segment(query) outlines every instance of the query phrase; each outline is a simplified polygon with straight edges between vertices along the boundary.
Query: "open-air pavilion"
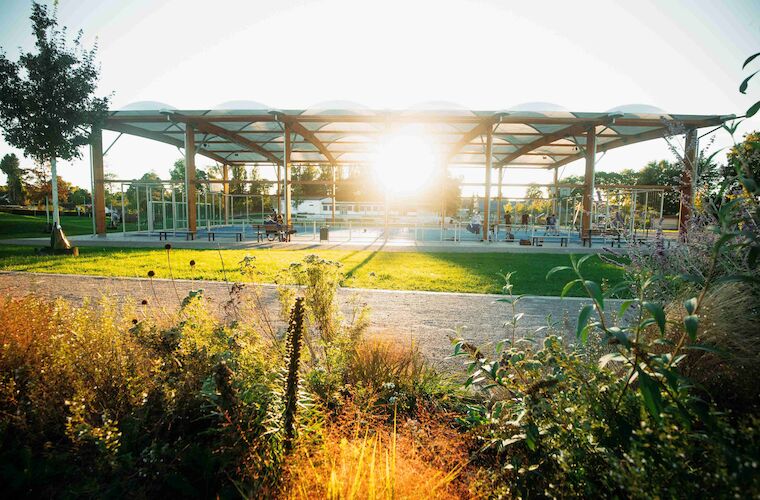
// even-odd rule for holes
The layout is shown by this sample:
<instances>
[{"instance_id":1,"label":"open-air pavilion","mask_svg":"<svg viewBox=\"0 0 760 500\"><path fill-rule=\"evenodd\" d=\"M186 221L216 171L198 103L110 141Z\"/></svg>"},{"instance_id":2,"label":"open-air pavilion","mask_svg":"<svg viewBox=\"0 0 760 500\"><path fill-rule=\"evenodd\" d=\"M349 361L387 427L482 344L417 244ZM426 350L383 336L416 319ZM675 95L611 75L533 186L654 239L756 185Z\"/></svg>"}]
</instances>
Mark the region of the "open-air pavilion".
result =
<instances>
[{"instance_id":1,"label":"open-air pavilion","mask_svg":"<svg viewBox=\"0 0 760 500\"><path fill-rule=\"evenodd\" d=\"M335 188L342 180L336 178L336 169L346 166L364 168L377 167L377 156L385 137L412 127L423 132L426 139L439 155L438 168L471 168L480 171L482 181L466 184L482 187L484 203L482 239L487 241L490 226L500 220L489 213L492 197L498 198L501 207L502 189L511 169L546 169L554 172L554 184L546 186L555 192L561 187L582 187L582 219L579 224L581 235L591 230L591 217L595 188L594 176L597 154L636 143L680 135L685 136L684 167L681 186L680 230L685 230L697 154L700 129L719 126L734 116L668 114L655 112L635 113L624 107L607 112L532 111L465 111L461 110L397 111L357 109L285 110L261 109L177 110L171 109L110 111L102 129L157 141L183 149L185 162L186 228L190 233L198 230L195 156L202 155L218 163L222 167L223 177L210 182L222 184L223 193L229 193L229 168L238 165L269 165L277 172L276 193L285 221L291 222L291 190L297 183L317 183L331 186L333 221L335 216ZM95 230L98 235L106 234L102 131L95 130L91 141ZM582 186L560 186L557 180L558 169L576 160L585 160L585 180ZM299 181L292 178L292 167L298 165L318 165L332 168L332 180Z\"/></svg>"}]
</instances>

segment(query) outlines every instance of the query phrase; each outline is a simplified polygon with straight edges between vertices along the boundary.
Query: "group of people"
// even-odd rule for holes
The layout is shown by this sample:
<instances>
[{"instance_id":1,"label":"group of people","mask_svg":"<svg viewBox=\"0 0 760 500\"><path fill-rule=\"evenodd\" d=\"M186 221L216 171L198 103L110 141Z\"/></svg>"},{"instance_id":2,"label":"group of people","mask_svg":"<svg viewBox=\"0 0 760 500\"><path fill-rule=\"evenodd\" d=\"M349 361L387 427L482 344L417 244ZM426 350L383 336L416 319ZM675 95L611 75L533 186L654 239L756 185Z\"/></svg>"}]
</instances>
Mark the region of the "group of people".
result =
<instances>
[{"instance_id":1,"label":"group of people","mask_svg":"<svg viewBox=\"0 0 760 500\"><path fill-rule=\"evenodd\" d=\"M281 229L284 224L283 216L277 212L273 207L271 213L266 216L265 221L264 219L265 224L274 224L277 226L278 230Z\"/></svg>"},{"instance_id":2,"label":"group of people","mask_svg":"<svg viewBox=\"0 0 760 500\"><path fill-rule=\"evenodd\" d=\"M290 236L297 232L292 226L288 227L285 223L282 214L278 213L273 207L271 213L265 217L264 222L265 225L275 225L275 230L270 233L270 229L266 229L267 234L270 239L274 237L278 238L281 241L290 241Z\"/></svg>"},{"instance_id":3,"label":"group of people","mask_svg":"<svg viewBox=\"0 0 760 500\"><path fill-rule=\"evenodd\" d=\"M472 216L470 222L466 227L467 231L476 234L480 233L482 226L483 219L479 212L475 211ZM554 235L559 234L556 215L553 213L546 217L546 225L545 234ZM530 222L529 214L525 213L521 215L521 223L520 228L527 230ZM511 214L507 213L505 216L505 223L509 230L512 224L511 218Z\"/></svg>"}]
</instances>

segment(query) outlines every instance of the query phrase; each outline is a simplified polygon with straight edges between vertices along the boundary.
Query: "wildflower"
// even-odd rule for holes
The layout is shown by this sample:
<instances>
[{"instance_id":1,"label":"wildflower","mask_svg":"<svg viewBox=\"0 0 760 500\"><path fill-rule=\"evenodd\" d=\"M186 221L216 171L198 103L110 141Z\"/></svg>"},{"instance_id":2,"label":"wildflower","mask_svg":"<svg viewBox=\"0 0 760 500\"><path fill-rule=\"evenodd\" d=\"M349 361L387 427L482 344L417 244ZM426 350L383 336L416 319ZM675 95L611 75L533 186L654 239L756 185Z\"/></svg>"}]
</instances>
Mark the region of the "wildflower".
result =
<instances>
[{"instance_id":1,"label":"wildflower","mask_svg":"<svg viewBox=\"0 0 760 500\"><path fill-rule=\"evenodd\" d=\"M196 263L194 260L190 260L190 262L189 263L191 267L194 267Z\"/></svg>"},{"instance_id":2,"label":"wildflower","mask_svg":"<svg viewBox=\"0 0 760 500\"><path fill-rule=\"evenodd\" d=\"M149 270L147 274L149 278L150 276L151 278L155 276L155 272L153 270Z\"/></svg>"},{"instance_id":3,"label":"wildflower","mask_svg":"<svg viewBox=\"0 0 760 500\"><path fill-rule=\"evenodd\" d=\"M172 246L171 248L171 244L167 243L166 245L165 243L165 249L167 250L171 250Z\"/></svg>"}]
</instances>

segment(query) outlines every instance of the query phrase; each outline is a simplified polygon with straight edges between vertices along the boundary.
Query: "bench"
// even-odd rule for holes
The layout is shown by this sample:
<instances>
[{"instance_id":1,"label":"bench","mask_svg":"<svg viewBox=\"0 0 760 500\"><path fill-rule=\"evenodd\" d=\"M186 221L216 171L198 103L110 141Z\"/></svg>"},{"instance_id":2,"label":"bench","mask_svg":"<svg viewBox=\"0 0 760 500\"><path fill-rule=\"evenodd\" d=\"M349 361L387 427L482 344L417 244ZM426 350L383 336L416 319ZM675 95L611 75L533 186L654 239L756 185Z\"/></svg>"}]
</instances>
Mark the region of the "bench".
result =
<instances>
[{"instance_id":1,"label":"bench","mask_svg":"<svg viewBox=\"0 0 760 500\"><path fill-rule=\"evenodd\" d=\"M173 234L178 235L184 234L186 240L195 240L196 232L194 231L171 231L167 230L165 231L159 231L159 240L168 240L169 233Z\"/></svg>"},{"instance_id":2,"label":"bench","mask_svg":"<svg viewBox=\"0 0 760 500\"><path fill-rule=\"evenodd\" d=\"M251 226L256 229L257 241L262 242L264 237L266 237L268 241L275 241L275 239L281 242L291 242L291 236L295 231L292 225L284 226L279 226L275 224L266 223L267 224L259 224Z\"/></svg>"},{"instance_id":3,"label":"bench","mask_svg":"<svg viewBox=\"0 0 760 500\"><path fill-rule=\"evenodd\" d=\"M227 235L234 235L236 242L243 242L243 232L218 232L220 237ZM209 231L207 234L208 241L215 241L216 236L217 232L213 231Z\"/></svg>"},{"instance_id":4,"label":"bench","mask_svg":"<svg viewBox=\"0 0 760 500\"><path fill-rule=\"evenodd\" d=\"M588 230L586 234L581 236L582 244L583 247L585 247L587 242L590 249L594 240L601 241L601 243L605 243L609 239L606 237L613 235L613 234L600 230ZM614 235L617 239L619 245L620 243L620 237L619 233L614 233Z\"/></svg>"},{"instance_id":5,"label":"bench","mask_svg":"<svg viewBox=\"0 0 760 500\"><path fill-rule=\"evenodd\" d=\"M559 241L561 247L567 247L569 239L567 236L551 236L546 235L542 236L532 236L532 246L543 246L543 244L546 240L555 241Z\"/></svg>"}]
</instances>

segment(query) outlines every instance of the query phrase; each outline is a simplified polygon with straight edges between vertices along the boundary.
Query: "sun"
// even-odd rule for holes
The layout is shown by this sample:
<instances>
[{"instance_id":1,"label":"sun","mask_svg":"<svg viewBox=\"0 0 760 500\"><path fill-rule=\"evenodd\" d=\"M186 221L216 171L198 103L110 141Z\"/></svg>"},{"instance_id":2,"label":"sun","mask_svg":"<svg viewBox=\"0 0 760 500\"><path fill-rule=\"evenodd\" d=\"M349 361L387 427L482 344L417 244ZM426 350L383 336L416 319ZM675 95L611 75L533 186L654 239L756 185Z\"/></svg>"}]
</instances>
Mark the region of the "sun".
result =
<instances>
[{"instance_id":1,"label":"sun","mask_svg":"<svg viewBox=\"0 0 760 500\"><path fill-rule=\"evenodd\" d=\"M388 193L409 194L418 190L431 180L440 162L429 138L413 130L407 130L385 137L378 146L373 166L375 178L382 184Z\"/></svg>"}]
</instances>

